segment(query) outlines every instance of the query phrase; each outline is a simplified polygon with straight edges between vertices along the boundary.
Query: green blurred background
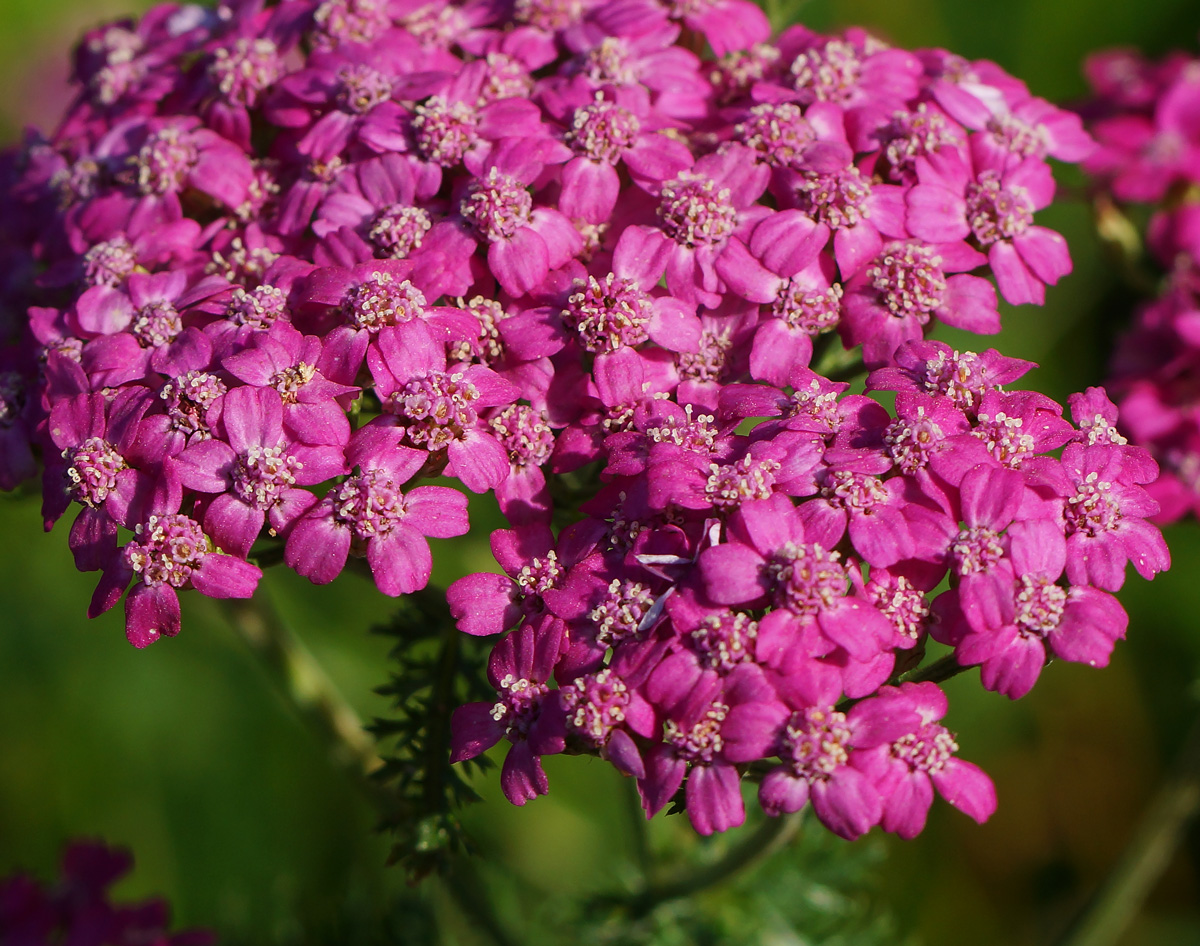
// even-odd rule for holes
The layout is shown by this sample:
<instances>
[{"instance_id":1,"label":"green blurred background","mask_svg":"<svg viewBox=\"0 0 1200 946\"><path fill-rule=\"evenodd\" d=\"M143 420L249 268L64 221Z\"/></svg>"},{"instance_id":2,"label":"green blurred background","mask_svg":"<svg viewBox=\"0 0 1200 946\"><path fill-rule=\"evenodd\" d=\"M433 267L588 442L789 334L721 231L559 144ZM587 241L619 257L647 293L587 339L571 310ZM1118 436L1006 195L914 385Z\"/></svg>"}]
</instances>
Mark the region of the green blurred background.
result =
<instances>
[{"instance_id":1,"label":"green blurred background","mask_svg":"<svg viewBox=\"0 0 1200 946\"><path fill-rule=\"evenodd\" d=\"M435 885L414 894L384 862L387 844L372 832L373 813L349 780L335 769L211 602L186 595L184 633L140 653L125 643L119 610L90 623L84 615L93 580L73 569L62 526L49 537L40 530L37 498L31 493L0 500L0 875L19 867L50 877L66 840L83 834L130 846L138 857L135 874L118 889L123 898L164 893L182 924L210 926L237 943L376 942L422 942L426 910L450 917L447 941L480 942ZM1200 531L1189 523L1168 530L1175 566L1151 585L1134 579L1120 596L1132 615L1129 637L1105 672L1059 663L1017 704L981 690L973 673L950 681L951 724L966 757L981 763L996 780L1001 809L981 828L939 802L924 835L909 844L875 834L854 845L878 876L855 887L843 910L891 913L894 936L936 945L1050 942L1113 865L1196 714L1200 666ZM1078 68L1087 51L1122 44L1157 54L1180 44L1195 53L1200 9L1195 0L1094 3L1089 0L1007 0L990 4L937 0L814 0L766 5L780 24L794 16L818 30L858 23L906 47L942 45L969 58L993 58L1045 97L1067 102L1086 92ZM551 795L519 810L502 803L492 773L478 785L488 802L468 814L485 848L502 852L512 872L489 877L512 915L547 894L539 917L553 921L556 899L611 889L634 874L626 786L603 763L550 759ZM1075 273L1048 294L1046 308L1006 311L1001 351L1041 363L1030 385L1057 397L1101 381L1113 337L1132 306L1092 233L1087 206L1067 200L1038 219L1068 235ZM388 615L389 602L354 574L320 590L288 573L269 575L261 591L271 597L365 718L386 713L387 703L371 690L385 681L387 642L365 630ZM70 37L102 19L128 11L120 0L0 0L0 135L9 141L26 122L48 126L62 101ZM1122 944L1200 944L1200 833L1193 829ZM435 543L441 581L492 566L484 541L495 511L479 508L474 542ZM651 844L667 854L685 842L678 818L659 819L651 826ZM785 893L802 901L820 892L809 878Z\"/></svg>"}]
</instances>

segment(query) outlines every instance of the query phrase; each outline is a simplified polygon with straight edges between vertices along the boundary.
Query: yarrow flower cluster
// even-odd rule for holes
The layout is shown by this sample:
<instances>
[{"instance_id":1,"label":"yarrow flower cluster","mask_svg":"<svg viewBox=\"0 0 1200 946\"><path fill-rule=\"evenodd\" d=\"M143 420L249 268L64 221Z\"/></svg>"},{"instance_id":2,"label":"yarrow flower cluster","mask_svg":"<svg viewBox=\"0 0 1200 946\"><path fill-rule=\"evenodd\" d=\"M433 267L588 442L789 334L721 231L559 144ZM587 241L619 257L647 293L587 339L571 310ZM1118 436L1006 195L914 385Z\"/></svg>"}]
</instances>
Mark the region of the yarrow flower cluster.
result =
<instances>
[{"instance_id":1,"label":"yarrow flower cluster","mask_svg":"<svg viewBox=\"0 0 1200 946\"><path fill-rule=\"evenodd\" d=\"M42 946L57 943L92 943L116 946L209 946L216 941L211 933L201 930L169 934L169 908L163 900L154 899L135 904L121 905L109 902L109 888L132 869L133 859L127 851L100 843L79 841L71 844L63 854L61 879L52 885L43 885L27 875L19 873L0 880L0 929L6 942Z\"/></svg>"},{"instance_id":2,"label":"yarrow flower cluster","mask_svg":"<svg viewBox=\"0 0 1200 946\"><path fill-rule=\"evenodd\" d=\"M990 779L958 755L937 684L908 679L931 635L1008 697L1026 694L1050 657L1104 665L1127 620L1114 597L1130 561L1145 578L1168 566L1166 546L1150 524L1155 462L1112 432L1115 410L1099 388L1071 401L1073 425L1049 397L1007 389L1031 364L924 340L936 323L985 334L999 331L998 299L1035 305L1072 266L1063 237L1034 222L1056 190L1047 157L1075 163L1093 149L1078 117L1037 98L999 67L931 49L908 53L855 28L831 37L793 26L773 42L762 10L745 0L413 4L396 0L251 1L167 8L89 34L77 56L78 97L53 137L33 135L4 157L3 301L9 343L0 357L0 486L11 489L43 464L46 527L74 507L70 544L80 570L100 572L93 615L125 599L128 638L140 647L180 629L179 591L247 598L272 559L321 584L364 557L381 592L398 596L424 588L433 568L427 539L468 532L466 494L420 480L445 474L473 493L493 493L511 526L491 536L501 573L468 574L449 587L448 602L462 632L500 636L488 667L495 698L462 706L453 717L453 759L468 760L507 738L503 791L517 805L548 790L540 758L562 752L597 754L637 781L648 816L680 793L698 832L722 831L744 820L740 780L757 779L761 806L773 816L811 804L829 829L851 838L878 824L907 838L921 831L934 790L980 822L996 805ZM891 411L840 377L856 349Z\"/></svg>"},{"instance_id":3,"label":"yarrow flower cluster","mask_svg":"<svg viewBox=\"0 0 1200 946\"><path fill-rule=\"evenodd\" d=\"M1195 328L1200 299L1200 121L1200 59L1178 52L1154 63L1129 50L1118 50L1092 55L1085 68L1095 96L1084 109L1099 146L1083 165L1092 177L1101 221L1120 224L1109 235L1120 241L1139 235L1119 208L1147 204L1152 208L1144 240L1156 271L1155 297L1137 307L1132 325L1116 346L1109 385L1121 410L1122 433L1132 442L1148 447L1163 471L1149 489L1162 508L1155 519L1163 524L1200 512L1200 423L1197 419L1196 377L1200 374L1200 337ZM1096 422L1110 425L1116 415Z\"/></svg>"}]
</instances>

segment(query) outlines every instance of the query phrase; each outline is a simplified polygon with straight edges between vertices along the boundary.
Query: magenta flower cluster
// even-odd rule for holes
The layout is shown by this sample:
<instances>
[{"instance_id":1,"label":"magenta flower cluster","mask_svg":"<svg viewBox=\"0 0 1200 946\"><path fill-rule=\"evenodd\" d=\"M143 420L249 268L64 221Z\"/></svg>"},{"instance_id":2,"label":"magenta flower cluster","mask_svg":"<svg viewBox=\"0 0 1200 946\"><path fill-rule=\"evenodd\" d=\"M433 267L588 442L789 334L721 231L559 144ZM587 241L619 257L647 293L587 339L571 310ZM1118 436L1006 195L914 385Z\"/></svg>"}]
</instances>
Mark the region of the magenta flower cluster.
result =
<instances>
[{"instance_id":1,"label":"magenta flower cluster","mask_svg":"<svg viewBox=\"0 0 1200 946\"><path fill-rule=\"evenodd\" d=\"M221 598L250 596L271 553L317 584L333 580L352 556L366 559L380 592L397 596L425 587L432 569L428 539L468 532L466 494L420 480L446 474L472 493L493 493L511 526L491 538L502 573L466 575L447 594L462 631L500 637L489 664L496 700L462 706L454 718L454 759L465 760L508 738L503 790L518 805L548 789L540 758L560 751L598 754L637 779L648 815L683 791L691 823L707 834L744 820L740 781L750 774L770 815L812 806L832 831L851 838L878 824L907 838L921 831L934 789L979 821L996 803L987 775L958 757L937 684L900 681L933 636L981 671L984 685L1015 698L1027 692L1050 656L1103 666L1127 621L1114 597L1129 561L1147 578L1168 565L1166 546L1152 525L1154 461L1114 433L1115 409L1098 388L1062 407L1037 393L1005 391L1031 364L924 340L936 323L985 334L999 331L998 299L1036 305L1072 265L1062 236L1034 222L1056 191L1047 158L1076 163L1093 150L1079 118L1038 98L997 66L930 49L908 53L855 28L831 37L793 26L773 42L762 10L745 0L469 0L459 3L412 0L244 0L211 8L166 6L88 35L76 56L77 97L59 130L6 154L2 237L9 344L0 357L0 487L13 488L43 459L46 526L76 508L69 541L80 570L100 572L93 615L125 598L128 638L139 647L179 630L181 589ZM839 379L856 351L892 411ZM585 483L583 502L551 502L557 496Z\"/></svg>"},{"instance_id":2,"label":"magenta flower cluster","mask_svg":"<svg viewBox=\"0 0 1200 946\"><path fill-rule=\"evenodd\" d=\"M133 904L115 904L110 901L109 888L132 869L133 859L127 851L94 842L78 841L71 844L63 855L61 877L54 885L44 885L27 875L19 873L0 880L0 932L5 943L23 946L47 946L62 943L108 946L211 946L216 940L208 931L196 930L174 934L168 933L169 909L164 901L155 899Z\"/></svg>"},{"instance_id":3,"label":"magenta flower cluster","mask_svg":"<svg viewBox=\"0 0 1200 946\"><path fill-rule=\"evenodd\" d=\"M1179 52L1153 63L1130 51L1118 50L1091 56L1086 69L1095 96L1085 110L1099 145L1083 166L1091 174L1098 198L1113 207L1148 204L1153 208L1144 237L1152 261L1162 275L1153 298L1138 307L1133 324L1116 345L1109 385L1121 409L1122 429L1132 442L1146 446L1161 466L1162 474L1149 490L1162 507L1155 520L1164 523L1200 513L1200 418L1196 379L1200 373L1200 59Z\"/></svg>"}]
</instances>

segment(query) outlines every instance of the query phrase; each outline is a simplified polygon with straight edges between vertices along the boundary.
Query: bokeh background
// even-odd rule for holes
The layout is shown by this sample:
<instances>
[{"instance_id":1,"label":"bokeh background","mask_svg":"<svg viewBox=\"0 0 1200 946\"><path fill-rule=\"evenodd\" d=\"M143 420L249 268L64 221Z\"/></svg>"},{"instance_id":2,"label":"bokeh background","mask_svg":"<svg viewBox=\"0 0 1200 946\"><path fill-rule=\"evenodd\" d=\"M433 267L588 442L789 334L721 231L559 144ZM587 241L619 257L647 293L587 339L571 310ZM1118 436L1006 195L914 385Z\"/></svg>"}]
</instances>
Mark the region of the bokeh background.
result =
<instances>
[{"instance_id":1,"label":"bokeh background","mask_svg":"<svg viewBox=\"0 0 1200 946\"><path fill-rule=\"evenodd\" d=\"M468 925L455 922L443 889L411 892L398 872L384 867L386 840L373 833L373 813L349 779L335 768L210 601L187 595L183 634L138 653L124 641L119 609L91 623L84 616L93 578L74 571L62 532L42 534L35 491L0 496L0 876L19 867L49 878L68 838L98 836L133 848L138 868L118 890L122 898L166 894L181 924L211 926L230 943L421 942L426 911L450 917L448 941L478 942ZM811 870L781 894L857 916L884 914L889 937L936 945L1051 942L1111 869L1200 709L1200 528L1186 523L1168 530L1174 568L1150 584L1133 579L1120 596L1132 615L1129 637L1105 672L1059 662L1019 704L982 690L971 672L949 682L952 725L965 756L982 764L996 780L1001 809L981 828L939 802L924 835L909 844L875 834L855 844L863 872L835 893ZM942 45L968 58L993 58L1046 98L1070 102L1086 93L1079 66L1088 51L1120 44L1158 55L1174 46L1196 51L1200 6L1195 0L1006 0L990 4L945 0L785 0L766 6L780 24L796 18L819 30L858 23L906 47ZM552 794L521 810L502 803L492 774L478 785L487 802L467 814L484 847L503 851L511 871L501 877L480 866L513 921L552 922L556 903L610 889L631 877L634 847L627 789L609 766L562 758L549 760ZM1068 235L1075 273L1049 292L1045 309L1007 310L1000 350L1041 363L1029 384L1058 398L1102 379L1107 358L1134 301L1098 244L1076 179L1065 178L1064 199L1038 220ZM79 30L132 10L125 0L0 0L0 141L11 141L26 123L49 127L64 100L69 45ZM387 702L371 691L386 680L388 642L366 631L388 615L389 602L355 574L319 589L289 573L270 575L262 587L366 718L387 713ZM1200 944L1200 831L1192 830L1122 944ZM434 544L442 584L467 571L493 568L485 542L496 512L477 502L475 539ZM650 828L650 844L667 855L685 842L677 818L659 818ZM825 843L810 838L811 858L837 860Z\"/></svg>"}]
</instances>

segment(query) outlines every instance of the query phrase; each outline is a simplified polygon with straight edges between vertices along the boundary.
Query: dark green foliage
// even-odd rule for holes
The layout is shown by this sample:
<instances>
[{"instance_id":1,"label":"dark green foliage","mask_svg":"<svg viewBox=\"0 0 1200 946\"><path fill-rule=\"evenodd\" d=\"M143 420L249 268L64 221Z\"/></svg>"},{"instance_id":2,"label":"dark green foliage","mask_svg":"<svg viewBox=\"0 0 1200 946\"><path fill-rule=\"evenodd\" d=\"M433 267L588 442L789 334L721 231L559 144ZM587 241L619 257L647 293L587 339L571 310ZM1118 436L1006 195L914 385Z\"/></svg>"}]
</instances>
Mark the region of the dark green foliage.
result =
<instances>
[{"instance_id":1,"label":"dark green foliage","mask_svg":"<svg viewBox=\"0 0 1200 946\"><path fill-rule=\"evenodd\" d=\"M393 715L375 720L370 730L379 742L384 765L373 775L381 787L382 829L392 832L394 840L390 861L402 865L412 883L433 872L445 872L452 857L469 849L469 842L456 812L464 805L480 799L467 782L471 773L491 766L485 757L450 766L450 716L460 704L488 698L494 693L484 677L489 644L458 632L446 604L444 592L432 587L404 598L388 624L373 628L373 632L396 638L389 657L393 667L390 681L376 691L393 700Z\"/></svg>"}]
</instances>

